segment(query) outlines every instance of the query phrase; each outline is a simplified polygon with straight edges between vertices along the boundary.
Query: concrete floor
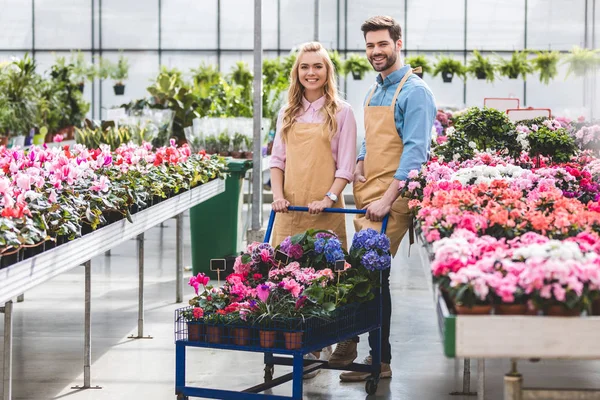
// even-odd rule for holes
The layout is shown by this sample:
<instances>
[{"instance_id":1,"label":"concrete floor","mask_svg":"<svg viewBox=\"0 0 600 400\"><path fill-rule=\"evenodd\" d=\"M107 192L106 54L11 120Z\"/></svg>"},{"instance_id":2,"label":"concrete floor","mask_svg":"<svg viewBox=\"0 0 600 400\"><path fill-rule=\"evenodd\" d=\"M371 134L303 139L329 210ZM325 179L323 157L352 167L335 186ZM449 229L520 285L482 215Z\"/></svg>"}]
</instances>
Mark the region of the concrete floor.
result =
<instances>
[{"instance_id":1,"label":"concrete floor","mask_svg":"<svg viewBox=\"0 0 600 400\"><path fill-rule=\"evenodd\" d=\"M98 257L92 260L92 385L99 385L103 389L79 391L70 388L83 383L83 340L84 268L77 268L25 294L25 302L14 304L14 349L13 400L41 400L58 399L81 400L157 400L174 399L174 374L173 311L182 305L175 304L175 222L171 219L164 228L156 227L146 233L146 322L144 334L153 336L152 340L133 340L126 337L137 332L137 267L134 240L113 249L110 257ZM465 399L474 397L450 396L449 393L459 388L463 378L456 367L459 361L446 359L443 355L431 296L416 252L408 259L408 243L403 243L401 251L394 261L392 279L394 308L392 335L393 358L392 363L393 379L381 382L376 396L367 397L362 384L341 384L335 371L323 371L314 379L304 384L305 399L380 399L409 400ZM261 354L191 349L188 353L188 385L219 388L242 389L262 382L263 368ZM539 363L523 362L519 365L527 386L566 387L600 387L600 362L563 362L543 361ZM486 399L502 399L502 376L510 368L507 360L487 362ZM291 383L272 390L273 394L290 395ZM191 243L186 226L185 259L189 265ZM360 343L360 359L367 353L367 340ZM477 383L476 366L473 361L472 389ZM276 376L291 369L276 366ZM191 297L192 289L186 286L185 299Z\"/></svg>"}]
</instances>

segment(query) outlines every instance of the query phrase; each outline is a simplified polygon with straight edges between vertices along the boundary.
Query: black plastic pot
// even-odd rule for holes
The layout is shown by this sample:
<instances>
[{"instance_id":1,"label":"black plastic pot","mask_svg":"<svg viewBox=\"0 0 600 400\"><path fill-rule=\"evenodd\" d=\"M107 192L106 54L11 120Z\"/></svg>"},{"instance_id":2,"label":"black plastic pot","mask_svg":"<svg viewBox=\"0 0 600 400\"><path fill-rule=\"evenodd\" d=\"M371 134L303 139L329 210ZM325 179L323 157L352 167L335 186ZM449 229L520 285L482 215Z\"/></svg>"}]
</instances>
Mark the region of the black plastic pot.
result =
<instances>
[{"instance_id":1,"label":"black plastic pot","mask_svg":"<svg viewBox=\"0 0 600 400\"><path fill-rule=\"evenodd\" d=\"M5 268L18 262L19 260L19 251L17 251L12 254L0 256L0 269Z\"/></svg>"},{"instance_id":2,"label":"black plastic pot","mask_svg":"<svg viewBox=\"0 0 600 400\"><path fill-rule=\"evenodd\" d=\"M352 71L352 75L354 80L362 80L362 77L360 73L356 71Z\"/></svg>"},{"instance_id":3,"label":"black plastic pot","mask_svg":"<svg viewBox=\"0 0 600 400\"><path fill-rule=\"evenodd\" d=\"M440 74L442 75L443 82L447 83L451 83L453 79L454 74L452 72L444 71Z\"/></svg>"},{"instance_id":4,"label":"black plastic pot","mask_svg":"<svg viewBox=\"0 0 600 400\"><path fill-rule=\"evenodd\" d=\"M516 79L518 78L518 74L509 74L509 79Z\"/></svg>"},{"instance_id":5,"label":"black plastic pot","mask_svg":"<svg viewBox=\"0 0 600 400\"><path fill-rule=\"evenodd\" d=\"M84 83L80 83L79 85L78 83L78 90L83 93L84 91L85 84Z\"/></svg>"},{"instance_id":6,"label":"black plastic pot","mask_svg":"<svg viewBox=\"0 0 600 400\"><path fill-rule=\"evenodd\" d=\"M115 95L124 95L125 89L125 85L119 84L115 84L113 87Z\"/></svg>"},{"instance_id":7,"label":"black plastic pot","mask_svg":"<svg viewBox=\"0 0 600 400\"><path fill-rule=\"evenodd\" d=\"M477 71L479 72L476 72L476 75L477 79L483 80L486 79L486 73L481 71Z\"/></svg>"}]
</instances>

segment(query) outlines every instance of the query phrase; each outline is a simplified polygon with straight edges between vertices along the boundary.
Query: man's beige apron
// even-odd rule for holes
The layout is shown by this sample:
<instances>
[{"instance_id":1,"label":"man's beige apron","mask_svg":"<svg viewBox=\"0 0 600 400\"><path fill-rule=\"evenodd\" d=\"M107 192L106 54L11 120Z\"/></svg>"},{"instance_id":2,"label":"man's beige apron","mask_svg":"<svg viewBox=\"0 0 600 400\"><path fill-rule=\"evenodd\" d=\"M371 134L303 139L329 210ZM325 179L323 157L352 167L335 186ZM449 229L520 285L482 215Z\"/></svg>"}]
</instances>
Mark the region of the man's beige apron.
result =
<instances>
[{"instance_id":1,"label":"man's beige apron","mask_svg":"<svg viewBox=\"0 0 600 400\"><path fill-rule=\"evenodd\" d=\"M289 132L286 143L286 164L284 174L284 196L293 206L307 206L310 202L322 200L330 189L335 179L336 164L332 154L329 136L324 124L318 123L296 123ZM317 215L312 215L305 212L289 212L276 215L271 244L279 245L286 237L300 233L310 229L321 229L332 230L340 239L346 249L346 235L345 214L322 213ZM343 194L332 207L344 207Z\"/></svg>"},{"instance_id":2,"label":"man's beige apron","mask_svg":"<svg viewBox=\"0 0 600 400\"><path fill-rule=\"evenodd\" d=\"M400 162L403 150L403 143L396 128L395 117L395 104L402 87L413 71L409 70L399 84L390 106L369 106L375 87L370 94L364 108L366 152L364 163L364 175L367 182L355 182L353 188L357 208L362 209L377 200L381 199L391 184ZM391 253L394 257L403 237L412 225L412 215L409 211L407 198L398 198L392 205L386 233L391 242ZM355 231L370 228L380 231L382 223L367 220L364 215L357 215L354 221Z\"/></svg>"}]
</instances>

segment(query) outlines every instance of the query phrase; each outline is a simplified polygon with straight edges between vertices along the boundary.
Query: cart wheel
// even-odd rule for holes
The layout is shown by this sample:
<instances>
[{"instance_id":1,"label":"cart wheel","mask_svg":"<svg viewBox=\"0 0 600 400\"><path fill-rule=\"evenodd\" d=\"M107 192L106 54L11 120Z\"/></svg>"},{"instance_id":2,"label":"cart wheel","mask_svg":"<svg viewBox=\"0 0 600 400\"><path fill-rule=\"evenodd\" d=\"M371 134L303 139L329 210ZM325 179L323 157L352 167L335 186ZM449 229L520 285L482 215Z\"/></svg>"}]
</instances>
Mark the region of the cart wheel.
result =
<instances>
[{"instance_id":1,"label":"cart wheel","mask_svg":"<svg viewBox=\"0 0 600 400\"><path fill-rule=\"evenodd\" d=\"M270 382L273 380L274 369L274 365L272 364L267 364L264 369L265 373L264 378L265 383Z\"/></svg>"},{"instance_id":2,"label":"cart wheel","mask_svg":"<svg viewBox=\"0 0 600 400\"><path fill-rule=\"evenodd\" d=\"M376 393L378 386L378 384L374 378L369 378L366 382L365 388L366 392L368 395L372 395Z\"/></svg>"},{"instance_id":3,"label":"cart wheel","mask_svg":"<svg viewBox=\"0 0 600 400\"><path fill-rule=\"evenodd\" d=\"M178 394L177 396L177 400L189 400L188 396L182 395L184 394Z\"/></svg>"}]
</instances>

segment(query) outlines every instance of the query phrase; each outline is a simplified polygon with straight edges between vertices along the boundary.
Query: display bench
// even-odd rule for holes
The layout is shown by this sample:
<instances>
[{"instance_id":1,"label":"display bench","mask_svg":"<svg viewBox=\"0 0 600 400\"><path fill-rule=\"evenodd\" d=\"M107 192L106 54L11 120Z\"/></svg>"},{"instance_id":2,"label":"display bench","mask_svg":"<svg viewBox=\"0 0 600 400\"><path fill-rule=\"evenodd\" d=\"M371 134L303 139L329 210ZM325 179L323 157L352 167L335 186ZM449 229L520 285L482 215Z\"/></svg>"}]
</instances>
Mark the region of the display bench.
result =
<instances>
[{"instance_id":1,"label":"display bench","mask_svg":"<svg viewBox=\"0 0 600 400\"><path fill-rule=\"evenodd\" d=\"M536 316L516 315L512 316L496 315L458 315L451 313L449 304L437 287L432 284L431 286L444 353L448 358L465 358L463 392L469 392L470 366L470 359L478 359L478 399L485 399L485 359L511 359L511 370L504 376L504 400L565 399L600 400L600 390L523 388L523 377L517 370L517 360L546 359L571 360L585 360L600 359L600 342L597 335L600 330L600 317L593 316L571 317ZM430 265L433 255L429 246L423 245L424 241L420 239L418 246L423 267L429 282L431 282Z\"/></svg>"},{"instance_id":2,"label":"display bench","mask_svg":"<svg viewBox=\"0 0 600 400\"><path fill-rule=\"evenodd\" d=\"M176 237L176 302L183 302L183 212L225 191L225 180L217 179L177 195L132 215L133 224L124 219L98 229L86 235L0 270L0 304L6 303L0 310L4 313L4 339L3 400L11 400L12 368L12 316L13 304L12 299L66 271L82 265L85 267L85 320L84 383L82 389L91 388L90 370L91 354L91 259L106 252L132 238L137 237L139 281L138 335L131 338L145 338L143 333L144 315L144 232L157 225L173 217L177 218Z\"/></svg>"}]
</instances>

